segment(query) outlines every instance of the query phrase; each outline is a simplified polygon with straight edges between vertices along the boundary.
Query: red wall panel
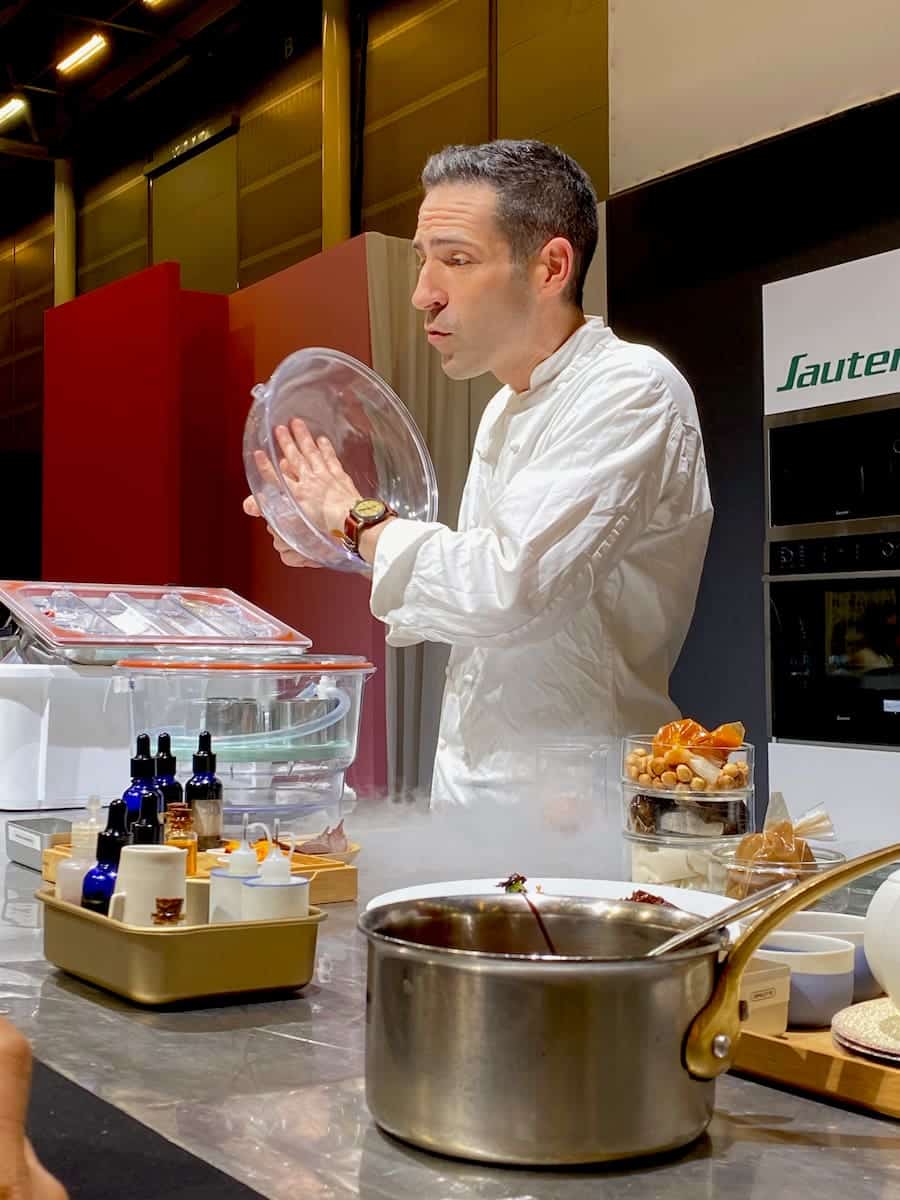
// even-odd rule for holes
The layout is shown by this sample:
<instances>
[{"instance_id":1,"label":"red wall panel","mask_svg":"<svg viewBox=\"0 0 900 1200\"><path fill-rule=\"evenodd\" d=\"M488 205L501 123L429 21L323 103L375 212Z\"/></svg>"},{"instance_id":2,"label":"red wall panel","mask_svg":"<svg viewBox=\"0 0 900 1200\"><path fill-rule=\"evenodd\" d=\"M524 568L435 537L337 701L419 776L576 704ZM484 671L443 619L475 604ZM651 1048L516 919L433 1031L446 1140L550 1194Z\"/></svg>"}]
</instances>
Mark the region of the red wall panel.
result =
<instances>
[{"instance_id":1,"label":"red wall panel","mask_svg":"<svg viewBox=\"0 0 900 1200\"><path fill-rule=\"evenodd\" d=\"M179 270L176 264L162 264L46 311L43 448L43 578L50 580L147 583L180 581L181 529L178 454L180 432L179 345L176 334Z\"/></svg>"}]
</instances>

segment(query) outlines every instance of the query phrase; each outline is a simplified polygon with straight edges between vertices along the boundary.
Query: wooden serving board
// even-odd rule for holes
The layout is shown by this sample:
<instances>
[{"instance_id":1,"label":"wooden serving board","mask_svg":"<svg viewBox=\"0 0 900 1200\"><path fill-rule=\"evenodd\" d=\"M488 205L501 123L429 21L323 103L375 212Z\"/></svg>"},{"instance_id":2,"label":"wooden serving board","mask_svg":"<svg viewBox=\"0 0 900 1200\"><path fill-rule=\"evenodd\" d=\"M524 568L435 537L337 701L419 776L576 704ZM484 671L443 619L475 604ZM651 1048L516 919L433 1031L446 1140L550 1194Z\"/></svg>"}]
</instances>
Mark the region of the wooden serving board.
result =
<instances>
[{"instance_id":1,"label":"wooden serving board","mask_svg":"<svg viewBox=\"0 0 900 1200\"><path fill-rule=\"evenodd\" d=\"M310 879L310 904L317 905L356 900L358 895L358 872L355 866L321 856L294 854L292 858L292 873L303 874ZM71 845L61 845L45 849L42 856L42 877L46 882L55 883L58 864L71 854ZM216 858L208 852L198 854L198 874L193 878L208 879L210 869L216 865Z\"/></svg>"},{"instance_id":2,"label":"wooden serving board","mask_svg":"<svg viewBox=\"0 0 900 1200\"><path fill-rule=\"evenodd\" d=\"M900 1069L844 1051L834 1044L830 1030L790 1031L777 1037L744 1031L739 1038L732 1070L765 1082L783 1085L826 1098L834 1102L861 1108L900 1120Z\"/></svg>"}]
</instances>

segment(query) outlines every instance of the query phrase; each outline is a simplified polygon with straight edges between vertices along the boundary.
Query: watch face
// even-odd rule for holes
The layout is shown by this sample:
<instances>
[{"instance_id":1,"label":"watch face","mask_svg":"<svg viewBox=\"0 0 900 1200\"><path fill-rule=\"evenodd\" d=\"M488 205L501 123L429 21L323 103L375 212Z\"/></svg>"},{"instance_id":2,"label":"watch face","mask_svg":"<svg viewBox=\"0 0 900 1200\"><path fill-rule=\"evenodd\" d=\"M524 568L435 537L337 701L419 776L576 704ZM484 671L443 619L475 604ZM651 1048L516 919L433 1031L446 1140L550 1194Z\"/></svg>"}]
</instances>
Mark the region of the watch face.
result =
<instances>
[{"instance_id":1,"label":"watch face","mask_svg":"<svg viewBox=\"0 0 900 1200\"><path fill-rule=\"evenodd\" d=\"M385 506L382 501L375 499L364 499L357 502L353 507L354 514L361 520L368 520L379 517L385 512Z\"/></svg>"}]
</instances>

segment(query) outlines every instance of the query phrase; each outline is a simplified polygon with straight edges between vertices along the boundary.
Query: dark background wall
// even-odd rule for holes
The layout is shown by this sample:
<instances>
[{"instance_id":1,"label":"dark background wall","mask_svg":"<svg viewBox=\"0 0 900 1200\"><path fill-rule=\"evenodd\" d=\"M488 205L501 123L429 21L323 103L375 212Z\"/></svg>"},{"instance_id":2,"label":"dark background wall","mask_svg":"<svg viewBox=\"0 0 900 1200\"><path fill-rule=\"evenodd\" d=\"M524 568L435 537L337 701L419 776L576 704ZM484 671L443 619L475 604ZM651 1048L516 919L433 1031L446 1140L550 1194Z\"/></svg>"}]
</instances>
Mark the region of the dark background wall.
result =
<instances>
[{"instance_id":1,"label":"dark background wall","mask_svg":"<svg viewBox=\"0 0 900 1200\"><path fill-rule=\"evenodd\" d=\"M655 345L678 365L694 387L702 423L716 517L693 625L673 677L671 694L682 710L707 724L742 718L758 751L757 787L761 803L767 794L764 624L762 578L765 529L762 354L762 284L900 247L900 193L889 155L900 133L900 99L893 99L843 115L611 199L607 206L609 320L620 336Z\"/></svg>"}]
</instances>

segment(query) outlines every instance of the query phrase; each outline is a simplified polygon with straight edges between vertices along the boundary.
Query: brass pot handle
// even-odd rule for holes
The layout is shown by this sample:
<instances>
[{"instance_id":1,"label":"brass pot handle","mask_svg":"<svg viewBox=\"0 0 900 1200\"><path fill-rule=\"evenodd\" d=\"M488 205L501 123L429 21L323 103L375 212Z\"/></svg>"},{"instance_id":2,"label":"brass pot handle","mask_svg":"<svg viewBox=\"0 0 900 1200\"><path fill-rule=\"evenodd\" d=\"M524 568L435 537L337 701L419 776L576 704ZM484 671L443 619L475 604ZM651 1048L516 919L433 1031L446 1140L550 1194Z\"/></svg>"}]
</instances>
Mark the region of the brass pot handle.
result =
<instances>
[{"instance_id":1,"label":"brass pot handle","mask_svg":"<svg viewBox=\"0 0 900 1200\"><path fill-rule=\"evenodd\" d=\"M739 939L730 951L717 979L711 998L692 1022L684 1045L684 1060L688 1071L697 1079L712 1080L731 1066L740 1032L739 994L742 974L752 955L784 918L816 901L838 887L900 858L900 843L857 857L797 885L773 903Z\"/></svg>"}]
</instances>

